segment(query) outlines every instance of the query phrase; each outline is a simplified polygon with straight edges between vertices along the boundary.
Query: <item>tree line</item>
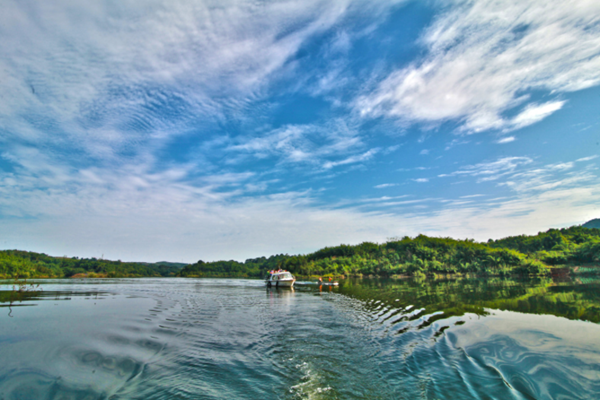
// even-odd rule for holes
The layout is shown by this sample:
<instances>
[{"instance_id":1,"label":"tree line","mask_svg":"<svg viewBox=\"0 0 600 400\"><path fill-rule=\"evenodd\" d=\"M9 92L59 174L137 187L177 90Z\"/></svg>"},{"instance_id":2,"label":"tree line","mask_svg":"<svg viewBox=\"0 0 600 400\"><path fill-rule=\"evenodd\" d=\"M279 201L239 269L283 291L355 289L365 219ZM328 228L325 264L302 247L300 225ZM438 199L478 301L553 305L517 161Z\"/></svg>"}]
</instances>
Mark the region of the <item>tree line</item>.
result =
<instances>
[{"instance_id":1,"label":"tree line","mask_svg":"<svg viewBox=\"0 0 600 400\"><path fill-rule=\"evenodd\" d=\"M474 274L496 276L521 275L549 275L553 268L569 268L573 271L600 273L600 229L590 229L576 226L563 229L551 229L533 236L521 235L483 243L468 239L464 240L430 237L423 235L393 239L381 244L366 242L356 245L342 245L324 248L306 255L280 255L250 259L243 262L233 261L199 262L187 266L180 271L178 276L189 277L240 277L261 278L270 270L281 268L300 276L328 276L347 277L408 275L415 276L459 274Z\"/></svg>"},{"instance_id":2,"label":"tree line","mask_svg":"<svg viewBox=\"0 0 600 400\"><path fill-rule=\"evenodd\" d=\"M175 276L185 264L164 262L154 263L129 262L115 261L94 258L62 257L54 257L39 253L16 250L2 250L0 254L0 278L9 279L48 278L89 277L156 277Z\"/></svg>"},{"instance_id":3,"label":"tree line","mask_svg":"<svg viewBox=\"0 0 600 400\"><path fill-rule=\"evenodd\" d=\"M429 237L424 235L391 239L384 243L365 242L357 245L342 245L323 248L307 255L290 255L284 254L248 259L243 262L233 261L197 262L189 265L163 262L155 263L125 262L92 258L64 257L53 257L45 254L15 250L0 251L0 278L28 279L34 278L93 277L162 277L169 276L192 277L224 277L263 278L270 270L282 268L302 277L326 276L341 277L379 276L384 277L403 275L422 277L429 275L470 274L497 276L522 275L549 275L555 268L579 273L600 274L600 229L592 229L576 226L571 228L553 229L530 236L522 235L484 242L446 238Z\"/></svg>"}]
</instances>

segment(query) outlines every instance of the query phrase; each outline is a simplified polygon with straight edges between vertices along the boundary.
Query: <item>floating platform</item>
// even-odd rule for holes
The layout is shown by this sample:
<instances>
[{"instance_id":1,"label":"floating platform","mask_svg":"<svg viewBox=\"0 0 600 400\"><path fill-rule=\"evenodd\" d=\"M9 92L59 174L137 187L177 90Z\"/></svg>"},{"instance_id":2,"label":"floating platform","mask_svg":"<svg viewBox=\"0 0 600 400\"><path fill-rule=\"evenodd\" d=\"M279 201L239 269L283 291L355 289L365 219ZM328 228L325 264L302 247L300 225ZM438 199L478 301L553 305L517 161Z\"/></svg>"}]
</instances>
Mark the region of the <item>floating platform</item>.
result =
<instances>
[{"instance_id":1,"label":"floating platform","mask_svg":"<svg viewBox=\"0 0 600 400\"><path fill-rule=\"evenodd\" d=\"M327 282L309 281L300 282L302 281L296 281L295 285L298 286L339 286L339 282Z\"/></svg>"}]
</instances>

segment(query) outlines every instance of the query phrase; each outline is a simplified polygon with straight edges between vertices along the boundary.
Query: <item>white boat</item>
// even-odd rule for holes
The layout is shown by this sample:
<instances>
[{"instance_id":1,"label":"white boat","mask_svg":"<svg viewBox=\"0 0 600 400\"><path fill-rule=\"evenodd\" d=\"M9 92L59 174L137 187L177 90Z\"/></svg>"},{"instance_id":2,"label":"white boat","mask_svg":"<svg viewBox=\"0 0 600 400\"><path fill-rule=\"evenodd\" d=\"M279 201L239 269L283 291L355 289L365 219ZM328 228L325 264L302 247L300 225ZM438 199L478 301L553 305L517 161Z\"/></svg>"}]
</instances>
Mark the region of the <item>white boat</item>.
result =
<instances>
[{"instance_id":1,"label":"white boat","mask_svg":"<svg viewBox=\"0 0 600 400\"><path fill-rule=\"evenodd\" d=\"M275 271L271 271L265 280L267 287L293 287L293 285L296 280L294 276L288 271L282 270Z\"/></svg>"}]
</instances>

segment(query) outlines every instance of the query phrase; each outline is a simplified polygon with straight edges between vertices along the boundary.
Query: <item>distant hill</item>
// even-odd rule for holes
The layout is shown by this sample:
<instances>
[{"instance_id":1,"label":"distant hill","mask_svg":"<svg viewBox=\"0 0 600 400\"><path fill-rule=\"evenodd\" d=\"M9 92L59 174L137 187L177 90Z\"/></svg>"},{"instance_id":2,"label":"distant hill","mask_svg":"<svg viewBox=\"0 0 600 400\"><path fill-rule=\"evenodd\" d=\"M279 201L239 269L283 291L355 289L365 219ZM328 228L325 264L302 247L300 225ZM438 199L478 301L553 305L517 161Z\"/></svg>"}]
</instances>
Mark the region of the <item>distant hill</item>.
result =
<instances>
[{"instance_id":1,"label":"distant hill","mask_svg":"<svg viewBox=\"0 0 600 400\"><path fill-rule=\"evenodd\" d=\"M36 278L95 277L164 277L177 275L187 264L166 262L149 263L145 262L126 262L92 258L88 259L75 257L54 257L41 253L13 250L0 250L0 279L16 276L24 278Z\"/></svg>"},{"instance_id":2,"label":"distant hill","mask_svg":"<svg viewBox=\"0 0 600 400\"><path fill-rule=\"evenodd\" d=\"M593 219L589 221L582 225L582 227L587 228L595 228L600 229L600 218L596 219Z\"/></svg>"},{"instance_id":3,"label":"distant hill","mask_svg":"<svg viewBox=\"0 0 600 400\"><path fill-rule=\"evenodd\" d=\"M188 263L169 262L167 261L158 261L160 262L150 263L150 264L167 266L179 269L181 269L186 266L190 264Z\"/></svg>"},{"instance_id":4,"label":"distant hill","mask_svg":"<svg viewBox=\"0 0 600 400\"><path fill-rule=\"evenodd\" d=\"M145 263L143 262L138 264L147 265L152 271L156 271L162 276L176 276L179 272L181 270L189 264L183 263L160 261L161 262L149 263Z\"/></svg>"}]
</instances>

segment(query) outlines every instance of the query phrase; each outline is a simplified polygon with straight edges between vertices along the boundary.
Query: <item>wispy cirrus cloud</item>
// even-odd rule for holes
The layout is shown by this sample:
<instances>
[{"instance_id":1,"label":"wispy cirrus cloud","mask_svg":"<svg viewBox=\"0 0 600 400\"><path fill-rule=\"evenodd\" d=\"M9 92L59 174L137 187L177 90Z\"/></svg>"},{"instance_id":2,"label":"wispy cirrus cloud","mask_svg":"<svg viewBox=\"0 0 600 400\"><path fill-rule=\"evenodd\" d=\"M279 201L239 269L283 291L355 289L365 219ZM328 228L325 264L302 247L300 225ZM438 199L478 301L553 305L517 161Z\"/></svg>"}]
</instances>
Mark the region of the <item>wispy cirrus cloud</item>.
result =
<instances>
[{"instance_id":1,"label":"wispy cirrus cloud","mask_svg":"<svg viewBox=\"0 0 600 400\"><path fill-rule=\"evenodd\" d=\"M138 153L156 148L161 138L184 134L193 127L222 120L228 115L237 113L263 97L273 75L281 71L307 40L329 29L361 6L349 0L293 2L197 2L185 1L172 4L157 0L142 5L136 2L123 2L118 5L81 3L62 1L29 6L12 0L4 4L0 25L0 127L6 135L15 139L56 146L57 150L65 146L105 160L123 151ZM387 7L379 3L365 8L376 14Z\"/></svg>"},{"instance_id":2,"label":"wispy cirrus cloud","mask_svg":"<svg viewBox=\"0 0 600 400\"><path fill-rule=\"evenodd\" d=\"M463 132L476 132L491 129L513 130L538 122L564 106L563 100L551 100L544 103L528 103L527 90L544 90L554 94L582 89L600 84L600 29L597 18L600 13L600 2L580 0L566 2L558 0L542 2L533 0L500 2L486 0L481 1L457 1L451 9L436 20L421 39L428 52L424 59L409 66L392 72L373 90L358 98L355 105L363 116L387 116L410 122L441 122L449 120L460 121ZM508 118L502 113L525 104L516 117Z\"/></svg>"},{"instance_id":3,"label":"wispy cirrus cloud","mask_svg":"<svg viewBox=\"0 0 600 400\"><path fill-rule=\"evenodd\" d=\"M494 161L486 162L463 167L456 171L448 174L441 174L437 177L464 176L476 177L479 182L496 180L502 177L512 173L520 167L532 163L532 159L528 157L504 157Z\"/></svg>"},{"instance_id":4,"label":"wispy cirrus cloud","mask_svg":"<svg viewBox=\"0 0 600 400\"><path fill-rule=\"evenodd\" d=\"M578 185L585 187L598 178L595 173L596 168L593 163L583 164L596 158L592 156L572 161L542 165L538 165L529 157L504 157L497 160L463 167L449 174L442 174L438 176L442 178L449 177L468 177L475 178L477 183L490 182L496 182L496 186L509 188L514 196L554 190L558 188L574 188ZM472 196L463 196L460 198L468 198Z\"/></svg>"},{"instance_id":5,"label":"wispy cirrus cloud","mask_svg":"<svg viewBox=\"0 0 600 400\"><path fill-rule=\"evenodd\" d=\"M375 148L367 151L361 154L351 156L341 160L335 161L330 161L323 164L323 169L330 169L341 165L354 164L360 163L369 160L378 153L380 149Z\"/></svg>"},{"instance_id":6,"label":"wispy cirrus cloud","mask_svg":"<svg viewBox=\"0 0 600 400\"><path fill-rule=\"evenodd\" d=\"M240 136L230 139L223 151L232 155L237 162L242 162L247 159L256 159L273 158L278 164L303 164L315 169L330 169L336 166L356 163L368 160L381 150L377 148L364 151L365 144L357 129L348 125L344 120L338 119L322 125L311 124L303 125L287 125L265 132L260 131L250 136Z\"/></svg>"},{"instance_id":7,"label":"wispy cirrus cloud","mask_svg":"<svg viewBox=\"0 0 600 400\"><path fill-rule=\"evenodd\" d=\"M81 170L49 160L39 151L24 148L17 155L24 166L33 163L37 168L20 168L0 175L0 209L4 228L0 233L0 240L9 248L25 246L55 255L69 254L75 246L79 255L147 261L166 259L189 262L222 258L225 253L230 258L241 259L284 251L304 253L329 245L369 241L382 241L391 236L425 234L440 236L467 237L485 240L513 234L534 233L552 226L559 227L578 221L584 222L594 216L600 196L600 188L593 163L589 158L535 167L524 158L503 159L462 168L474 178L513 171L498 182L508 189L509 196L472 200L482 194L466 195L459 199L421 198L415 195L383 196L327 206L314 207L319 201L317 194L311 190L256 194L253 190L269 183L255 173L218 173L191 179L189 172L194 166L179 166L159 172L153 171L152 165L125 165L109 171L95 166Z\"/></svg>"},{"instance_id":8,"label":"wispy cirrus cloud","mask_svg":"<svg viewBox=\"0 0 600 400\"><path fill-rule=\"evenodd\" d=\"M595 172L595 167L591 165L580 167L575 164L579 161L544 165L540 167L527 169L516 173L511 176L504 182L499 185L505 185L517 193L548 192L561 188L566 189L570 188L585 187L597 180Z\"/></svg>"},{"instance_id":9,"label":"wispy cirrus cloud","mask_svg":"<svg viewBox=\"0 0 600 400\"><path fill-rule=\"evenodd\" d=\"M271 83L294 70L293 58L308 41L340 24L349 16L366 13L376 20L396 2L333 1L201 2L184 1L173 4L158 0L112 4L74 3L66 0L52 3L27 4L15 1L6 2L0 15L0 137L4 160L10 166L0 174L12 204L3 202L7 215L54 215L50 203L61 209L59 198L43 199L45 190L64 194L67 202L78 202L68 193L81 193L80 202L87 203L85 194L105 190L122 211L134 206L140 190L148 199L169 192L174 203L193 193L216 199L230 198L251 191L256 195L270 185L248 170L231 168L227 161L206 162L213 149L238 157L275 157L278 163L307 163L321 170L368 160L378 151L366 149L356 131L340 125L285 125L277 130L254 130L255 136L235 135L221 129L215 138L200 138L202 132L231 120L253 119L244 112L267 98ZM174 161L160 159L159 152L178 136L190 135L196 139L185 144L200 150L196 156L178 159L179 154L168 154ZM347 37L339 35L330 46L340 51L349 46ZM70 191L59 191L58 184L68 187Z\"/></svg>"}]
</instances>

